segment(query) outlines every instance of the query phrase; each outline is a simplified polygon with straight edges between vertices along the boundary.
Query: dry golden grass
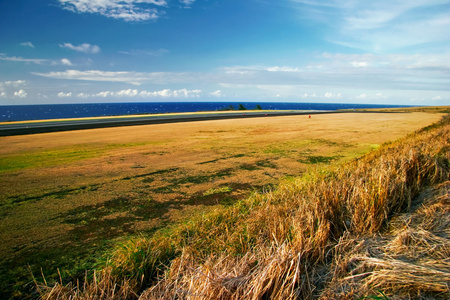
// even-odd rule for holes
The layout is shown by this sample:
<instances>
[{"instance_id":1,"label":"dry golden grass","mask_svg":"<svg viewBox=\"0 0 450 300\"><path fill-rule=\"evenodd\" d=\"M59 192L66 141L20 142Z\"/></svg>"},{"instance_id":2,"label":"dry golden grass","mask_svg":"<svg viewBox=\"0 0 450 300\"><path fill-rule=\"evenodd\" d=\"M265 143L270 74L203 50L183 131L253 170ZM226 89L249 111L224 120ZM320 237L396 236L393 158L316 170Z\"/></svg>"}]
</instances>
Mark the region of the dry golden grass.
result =
<instances>
[{"instance_id":1,"label":"dry golden grass","mask_svg":"<svg viewBox=\"0 0 450 300\"><path fill-rule=\"evenodd\" d=\"M192 213L194 207L205 211L215 205L234 201L261 187L276 184L285 176L297 176L321 162L328 163L346 161L374 149L386 141L399 138L410 132L435 122L440 118L439 114L418 113L414 114L339 114L317 115L310 119L306 116L300 116L200 122L52 133L27 136L1 137L2 145L0 149L0 165L6 170L0 173L0 198L3 229L0 233L0 239L9 242L0 244L0 252L5 257L11 256L13 247L26 248L30 246L55 248L63 240L74 241L74 236L67 233L79 233L78 239L89 240L108 232L111 238L134 232L152 230L164 224L156 215L163 216L170 223ZM232 192L206 197L201 197L209 191L223 188ZM141 206L162 208L150 215L135 208ZM119 204L123 202L134 209L120 210ZM129 225L120 227L120 218ZM69 223L65 216L73 216ZM42 224L38 229L34 224Z\"/></svg>"},{"instance_id":2,"label":"dry golden grass","mask_svg":"<svg viewBox=\"0 0 450 300\"><path fill-rule=\"evenodd\" d=\"M85 280L81 284L78 279L76 283L62 284L62 280L60 277L60 282L57 286L50 288L44 280L44 283L39 283L33 278L39 294L45 294L45 299L48 300L69 299L76 300L88 300L103 299L116 300L136 298L138 296L128 284L126 280L124 280L118 284L108 271L108 269L104 269L98 274L94 271L92 277L85 277Z\"/></svg>"},{"instance_id":3,"label":"dry golden grass","mask_svg":"<svg viewBox=\"0 0 450 300\"><path fill-rule=\"evenodd\" d=\"M390 222L389 226L381 235L357 237L344 236L334 248L334 260L332 264L334 270L331 282L323 293L322 298L353 299L348 295L359 296L370 294L377 295L377 290L381 290L392 299L448 299L450 292L449 284L450 280L450 180L425 190L417 200L419 207L410 211L398 215Z\"/></svg>"},{"instance_id":4,"label":"dry golden grass","mask_svg":"<svg viewBox=\"0 0 450 300\"><path fill-rule=\"evenodd\" d=\"M378 289L391 299L448 299L450 294L448 283L450 279L449 237L450 137L450 119L448 116L441 124L427 128L351 162L338 166L316 170L292 182L284 182L275 190L262 194L256 194L227 208L221 208L149 238L134 239L115 250L106 268L116 281L126 279L128 286L137 292L142 291L140 299L330 299L354 299L377 294ZM63 285L56 285L52 291L63 289ZM434 190L423 191L428 186L433 186Z\"/></svg>"},{"instance_id":5,"label":"dry golden grass","mask_svg":"<svg viewBox=\"0 0 450 300\"><path fill-rule=\"evenodd\" d=\"M366 189L365 202L375 193L381 192L367 217L373 219L370 227L358 213L364 214L364 203L347 208L341 200L354 192L352 184L359 179L356 175L347 179L347 187L326 172L308 176L294 182L282 184L275 192L256 195L231 207L225 207L255 188L277 183L286 175L298 175L323 163L345 162L378 147L381 143L401 137L438 119L441 115L423 113L391 114L336 114L308 117L289 117L158 125L2 138L9 146L0 149L2 158L13 159L26 157L39 162L2 173L1 189L3 238L1 252L13 260L21 255L30 259L41 247L48 256L39 261L46 264L61 256L69 265L80 260L69 252L78 247L92 252L102 240L112 239L141 231L148 231L166 224L185 219L189 215L204 210L204 217L169 229L170 235L159 232L152 238L135 238L112 251L110 275L119 283L124 282L135 291L145 287L172 262L176 263L182 253L189 253L192 265L184 271L203 268L194 264L208 260L219 281L212 281L216 289L223 289L218 283L226 273L228 290L238 285L239 292L233 295L286 297L286 283L291 282L290 290L306 297L315 293L314 281L317 263L324 262L330 241L337 238L348 228L360 232L376 232L383 223L372 214L384 214L402 208L386 199L386 193L415 193L405 189L391 190L389 186L376 187L359 181L359 189ZM263 281L265 274L276 274L276 270L282 270L282 280ZM398 174L387 172L373 182L395 179ZM222 269L226 265L236 265L237 271ZM362 175L371 170L367 166L359 171ZM414 171L406 171L402 176L414 176ZM171 285L170 281L160 281L159 286ZM411 161L422 162L419 154L416 159L409 157ZM237 284L240 275L246 285ZM215 253L223 253L223 257L209 256ZM250 277L246 277L246 269L252 270ZM316 183L316 188L301 181ZM180 281L180 291L186 291ZM66 253L53 252L56 248ZM397 181L394 186L405 184ZM241 259L248 256L248 263Z\"/></svg>"}]
</instances>

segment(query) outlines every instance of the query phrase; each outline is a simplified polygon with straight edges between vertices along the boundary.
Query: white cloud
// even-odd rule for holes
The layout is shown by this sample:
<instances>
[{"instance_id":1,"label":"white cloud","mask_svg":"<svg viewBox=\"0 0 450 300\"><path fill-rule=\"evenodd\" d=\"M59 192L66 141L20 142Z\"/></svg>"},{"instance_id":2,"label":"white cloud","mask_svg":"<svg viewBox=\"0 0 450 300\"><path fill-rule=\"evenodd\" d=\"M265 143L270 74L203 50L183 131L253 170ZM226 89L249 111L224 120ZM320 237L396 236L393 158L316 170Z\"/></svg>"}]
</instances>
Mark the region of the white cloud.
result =
<instances>
[{"instance_id":1,"label":"white cloud","mask_svg":"<svg viewBox=\"0 0 450 300\"><path fill-rule=\"evenodd\" d=\"M121 82L135 85L150 84L162 84L166 86L194 84L201 82L206 85L223 87L222 91L230 96L236 93L229 89L238 89L242 92L247 87L255 92L255 96L267 97L269 95L279 95L283 97L294 97L308 92L307 97L311 97L311 90L324 99L338 99L336 93L351 89L359 92L344 93L354 98L363 93L372 95L374 100L382 100L383 96L375 97L376 92L385 95L392 95L391 91L433 91L433 96L428 96L428 100L437 95L445 96L444 92L450 90L450 53L437 55L429 54L416 54L412 55L396 54L389 55L377 54L333 54L325 53L314 57L309 65L271 66L239 66L223 67L209 73L201 72L145 72L89 70L83 71L70 69L62 72L32 73L32 74L49 78L71 80L95 81L100 82ZM327 92L332 94L328 98L324 98Z\"/></svg>"},{"instance_id":2,"label":"white cloud","mask_svg":"<svg viewBox=\"0 0 450 300\"><path fill-rule=\"evenodd\" d=\"M237 66L235 67L223 67L222 70L224 70L226 74L230 74L235 75L233 74L242 75L247 75L254 74L256 70L255 69L255 68L249 66L245 67L243 66Z\"/></svg>"},{"instance_id":3,"label":"white cloud","mask_svg":"<svg viewBox=\"0 0 450 300\"><path fill-rule=\"evenodd\" d=\"M66 92L68 93L63 92L59 92L57 96L61 98L65 98L70 97L72 96L72 92Z\"/></svg>"},{"instance_id":4,"label":"white cloud","mask_svg":"<svg viewBox=\"0 0 450 300\"><path fill-rule=\"evenodd\" d=\"M375 94L376 98L381 99L388 100L386 99L390 98L382 93L377 93Z\"/></svg>"},{"instance_id":5,"label":"white cloud","mask_svg":"<svg viewBox=\"0 0 450 300\"><path fill-rule=\"evenodd\" d=\"M22 42L24 43L20 43L20 45L27 47L35 48L35 46L30 42Z\"/></svg>"},{"instance_id":6,"label":"white cloud","mask_svg":"<svg viewBox=\"0 0 450 300\"><path fill-rule=\"evenodd\" d=\"M156 97L171 98L169 97L178 98L195 98L200 96L202 92L201 90L195 89L197 90L193 90L181 89L172 91L171 89L163 89L165 90L151 92L149 91L142 91L138 94L144 97Z\"/></svg>"},{"instance_id":7,"label":"white cloud","mask_svg":"<svg viewBox=\"0 0 450 300\"><path fill-rule=\"evenodd\" d=\"M100 92L95 95L96 96L105 98L110 96L114 96L113 92L107 91L102 91L104 92Z\"/></svg>"},{"instance_id":8,"label":"white cloud","mask_svg":"<svg viewBox=\"0 0 450 300\"><path fill-rule=\"evenodd\" d=\"M233 67L225 67L221 69L226 71L226 73L231 74L254 74L258 72L292 72L292 73L301 71L299 68L290 66L272 66L268 67L264 66L235 66Z\"/></svg>"},{"instance_id":9,"label":"white cloud","mask_svg":"<svg viewBox=\"0 0 450 300\"><path fill-rule=\"evenodd\" d=\"M436 96L431 99L435 101L438 100L442 100L442 97L440 96Z\"/></svg>"},{"instance_id":10,"label":"white cloud","mask_svg":"<svg viewBox=\"0 0 450 300\"><path fill-rule=\"evenodd\" d=\"M299 70L300 69L296 68L284 66L282 67L276 66L274 67L269 67L268 66L267 71L274 72L298 72Z\"/></svg>"},{"instance_id":11,"label":"white cloud","mask_svg":"<svg viewBox=\"0 0 450 300\"><path fill-rule=\"evenodd\" d=\"M21 98L26 98L27 94L22 88L21 90L14 92L14 97Z\"/></svg>"},{"instance_id":12,"label":"white cloud","mask_svg":"<svg viewBox=\"0 0 450 300\"><path fill-rule=\"evenodd\" d=\"M81 45L76 46L70 43L66 43L58 45L62 48L66 48L80 52L96 54L100 52L100 47L96 45L92 45L87 43L79 44Z\"/></svg>"},{"instance_id":13,"label":"white cloud","mask_svg":"<svg viewBox=\"0 0 450 300\"><path fill-rule=\"evenodd\" d=\"M8 61L21 62L32 63L37 64L41 64L47 62L49 61L46 59L30 59L19 57L14 56L10 57L3 54L0 54L0 60Z\"/></svg>"},{"instance_id":14,"label":"white cloud","mask_svg":"<svg viewBox=\"0 0 450 300\"><path fill-rule=\"evenodd\" d=\"M341 93L337 93L327 92L324 94L324 97L329 99L333 98L337 99L341 98Z\"/></svg>"},{"instance_id":15,"label":"white cloud","mask_svg":"<svg viewBox=\"0 0 450 300\"><path fill-rule=\"evenodd\" d=\"M72 66L72 64L70 60L66 58L63 58L62 60L61 58L61 62L63 65Z\"/></svg>"},{"instance_id":16,"label":"white cloud","mask_svg":"<svg viewBox=\"0 0 450 300\"><path fill-rule=\"evenodd\" d=\"M134 89L125 89L127 90L122 90L114 94L114 96L123 97L133 97L138 95L139 94L138 90Z\"/></svg>"},{"instance_id":17,"label":"white cloud","mask_svg":"<svg viewBox=\"0 0 450 300\"><path fill-rule=\"evenodd\" d=\"M4 54L0 54L0 60L8 61L17 62L31 63L39 65L59 65L61 64L70 66L73 64L66 58L59 60L37 59L33 58L25 58L13 56L7 56Z\"/></svg>"},{"instance_id":18,"label":"white cloud","mask_svg":"<svg viewBox=\"0 0 450 300\"><path fill-rule=\"evenodd\" d=\"M368 65L368 63L366 62L351 62L351 65L355 67L367 67Z\"/></svg>"},{"instance_id":19,"label":"white cloud","mask_svg":"<svg viewBox=\"0 0 450 300\"><path fill-rule=\"evenodd\" d=\"M325 54L310 60L314 62L304 66L272 67L250 66L242 66L228 67L220 69L221 73L216 76L221 84L298 85L338 87L347 87L367 89L433 90L448 90L450 86L450 79L448 75L450 71L450 53L444 54L411 55L397 54L388 55L360 54ZM268 72L269 69L274 71ZM214 78L214 75L209 77Z\"/></svg>"},{"instance_id":20,"label":"white cloud","mask_svg":"<svg viewBox=\"0 0 450 300\"><path fill-rule=\"evenodd\" d=\"M193 3L196 1L194 0L178 0L182 3L187 7L188 7Z\"/></svg>"},{"instance_id":21,"label":"white cloud","mask_svg":"<svg viewBox=\"0 0 450 300\"><path fill-rule=\"evenodd\" d=\"M367 94L366 93L362 93L364 94L359 94L361 95L357 96L357 99L366 99L367 98Z\"/></svg>"},{"instance_id":22,"label":"white cloud","mask_svg":"<svg viewBox=\"0 0 450 300\"><path fill-rule=\"evenodd\" d=\"M89 95L82 93L80 93L76 96L82 98L86 98L91 97Z\"/></svg>"},{"instance_id":23,"label":"white cloud","mask_svg":"<svg viewBox=\"0 0 450 300\"><path fill-rule=\"evenodd\" d=\"M92 94L79 93L77 96L81 98L91 98L100 97L105 98L109 97L126 98L195 98L199 97L202 93L202 91L197 89L193 90L181 89L177 90L165 89L158 91L152 91L133 89L125 89L118 91L103 91L98 93Z\"/></svg>"},{"instance_id":24,"label":"white cloud","mask_svg":"<svg viewBox=\"0 0 450 300\"><path fill-rule=\"evenodd\" d=\"M302 96L302 98L316 98L318 97L316 93L304 93Z\"/></svg>"},{"instance_id":25,"label":"white cloud","mask_svg":"<svg viewBox=\"0 0 450 300\"><path fill-rule=\"evenodd\" d=\"M218 90L209 94L213 95L212 96L220 98L221 96L222 98L222 91L220 90Z\"/></svg>"},{"instance_id":26,"label":"white cloud","mask_svg":"<svg viewBox=\"0 0 450 300\"><path fill-rule=\"evenodd\" d=\"M158 18L160 12L155 7L162 7L167 5L166 0L88 0L59 0L63 8L78 13L93 13L116 19L121 19L125 21L144 21Z\"/></svg>"},{"instance_id":27,"label":"white cloud","mask_svg":"<svg viewBox=\"0 0 450 300\"><path fill-rule=\"evenodd\" d=\"M368 69L372 68L375 69L385 69L390 68L396 70L404 69L402 70L419 69L428 70L433 69L450 70L450 53L436 54L342 54L338 53L334 54L324 53L321 56L327 60L325 65L329 68L346 68L347 63L355 67L364 67ZM321 67L323 67L324 63L321 63Z\"/></svg>"},{"instance_id":28,"label":"white cloud","mask_svg":"<svg viewBox=\"0 0 450 300\"><path fill-rule=\"evenodd\" d=\"M16 81L10 81L0 82L0 89L4 87L5 86L9 86L16 87L26 84L26 81L22 80L18 80Z\"/></svg>"},{"instance_id":29,"label":"white cloud","mask_svg":"<svg viewBox=\"0 0 450 300\"><path fill-rule=\"evenodd\" d=\"M22 98L26 97L27 93L23 90L15 91L14 90L24 85L26 85L26 81L22 80L18 80L14 81L8 81L0 82L0 96L3 98L7 98L9 94L15 96L13 97L18 97Z\"/></svg>"}]
</instances>

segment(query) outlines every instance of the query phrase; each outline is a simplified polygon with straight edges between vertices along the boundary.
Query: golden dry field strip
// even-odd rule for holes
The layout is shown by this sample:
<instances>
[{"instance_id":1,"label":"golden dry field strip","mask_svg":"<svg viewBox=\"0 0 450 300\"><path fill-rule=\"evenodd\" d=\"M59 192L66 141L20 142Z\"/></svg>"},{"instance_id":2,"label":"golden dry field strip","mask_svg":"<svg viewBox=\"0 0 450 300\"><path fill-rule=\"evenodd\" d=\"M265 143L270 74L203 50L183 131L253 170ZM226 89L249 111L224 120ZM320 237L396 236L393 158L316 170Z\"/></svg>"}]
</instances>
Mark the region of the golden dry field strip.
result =
<instances>
[{"instance_id":1,"label":"golden dry field strip","mask_svg":"<svg viewBox=\"0 0 450 300\"><path fill-rule=\"evenodd\" d=\"M111 241L117 241L132 234L148 233L168 224L179 221L195 213L208 211L218 205L228 205L256 190L261 191L293 176L298 176L310 168L326 164L337 163L358 157L386 142L391 141L438 121L443 115L420 112L406 113L350 113L296 116L196 122L87 130L19 136L1 137L0 165L0 250L2 279L23 276L18 284L27 284L27 263L37 274L42 266L45 273L52 274L59 267L72 270L83 269L83 265L108 248Z\"/></svg>"}]
</instances>

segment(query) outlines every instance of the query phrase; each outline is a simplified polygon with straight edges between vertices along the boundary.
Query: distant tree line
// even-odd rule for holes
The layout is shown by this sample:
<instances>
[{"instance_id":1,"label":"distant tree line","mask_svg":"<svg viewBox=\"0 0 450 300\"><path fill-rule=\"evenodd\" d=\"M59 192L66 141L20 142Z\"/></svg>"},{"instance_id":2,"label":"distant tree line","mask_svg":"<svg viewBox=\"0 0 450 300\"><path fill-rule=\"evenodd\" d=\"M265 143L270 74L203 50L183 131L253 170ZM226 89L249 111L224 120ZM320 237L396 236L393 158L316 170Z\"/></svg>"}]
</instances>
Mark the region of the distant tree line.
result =
<instances>
[{"instance_id":1,"label":"distant tree line","mask_svg":"<svg viewBox=\"0 0 450 300\"><path fill-rule=\"evenodd\" d=\"M238 108L237 109L232 105L228 105L230 106L220 109L218 110L220 111L225 111L242 110L247 110L247 108L242 104L238 104ZM262 110L262 108L258 103L254 109L255 110Z\"/></svg>"}]
</instances>

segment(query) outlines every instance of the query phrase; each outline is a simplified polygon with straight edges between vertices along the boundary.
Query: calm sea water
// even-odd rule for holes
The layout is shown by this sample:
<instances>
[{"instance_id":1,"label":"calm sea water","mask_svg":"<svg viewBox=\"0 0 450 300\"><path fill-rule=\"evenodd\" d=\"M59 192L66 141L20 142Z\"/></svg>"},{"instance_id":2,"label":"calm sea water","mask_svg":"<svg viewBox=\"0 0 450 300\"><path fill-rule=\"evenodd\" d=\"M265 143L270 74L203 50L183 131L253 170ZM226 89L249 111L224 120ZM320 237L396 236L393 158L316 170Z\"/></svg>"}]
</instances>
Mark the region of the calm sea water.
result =
<instances>
[{"instance_id":1,"label":"calm sea water","mask_svg":"<svg viewBox=\"0 0 450 300\"><path fill-rule=\"evenodd\" d=\"M33 120L56 119L107 116L162 113L177 112L185 112L214 111L226 109L231 105L237 109L240 103L248 109L253 109L258 104L264 109L273 110L327 110L331 111L341 109L352 109L377 108L400 107L395 105L352 104L309 103L249 103L241 102L237 103L233 102L191 102L169 103L165 102L157 103L112 103L90 104L65 104L43 105L22 105L0 106L0 121L12 121Z\"/></svg>"}]
</instances>

